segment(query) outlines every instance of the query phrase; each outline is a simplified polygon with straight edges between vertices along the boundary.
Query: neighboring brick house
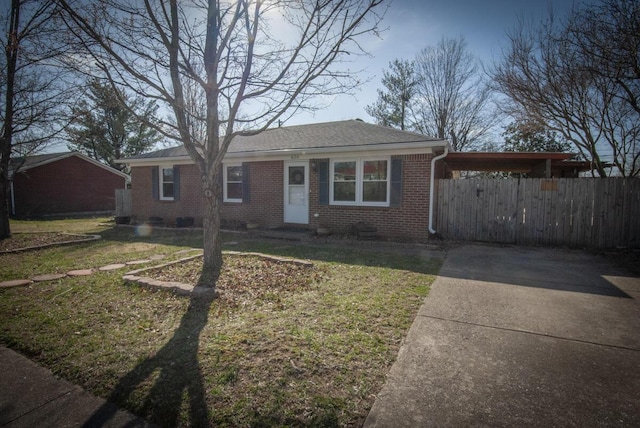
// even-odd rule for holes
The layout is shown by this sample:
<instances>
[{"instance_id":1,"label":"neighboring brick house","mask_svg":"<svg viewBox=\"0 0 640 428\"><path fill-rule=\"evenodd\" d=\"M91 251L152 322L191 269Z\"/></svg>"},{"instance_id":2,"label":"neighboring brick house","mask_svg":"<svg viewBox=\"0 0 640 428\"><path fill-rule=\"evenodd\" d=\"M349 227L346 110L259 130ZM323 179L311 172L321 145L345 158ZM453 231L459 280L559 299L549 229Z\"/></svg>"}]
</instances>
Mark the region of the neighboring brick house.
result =
<instances>
[{"instance_id":1,"label":"neighboring brick house","mask_svg":"<svg viewBox=\"0 0 640 428\"><path fill-rule=\"evenodd\" d=\"M223 164L223 199L222 218L224 224L256 223L265 228L292 226L314 229L322 225L337 233L349 232L353 224L361 221L377 228L378 236L398 239L422 240L428 238L431 168L431 159L448 147L448 142L413 133L365 123L358 120L345 121L275 128L250 137L238 137L231 143ZM174 224L178 217L194 217L196 225L202 223L203 203L201 182L197 169L182 146L157 151L123 160L131 169L132 215L135 221L142 222L151 217L161 217L166 224Z\"/></svg>"},{"instance_id":2,"label":"neighboring brick house","mask_svg":"<svg viewBox=\"0 0 640 428\"><path fill-rule=\"evenodd\" d=\"M11 160L16 172L12 173L10 206L12 214L17 217L37 217L46 215L109 212L115 211L115 189L125 189L128 175L77 152L64 152L29 156L25 158Z\"/></svg>"}]
</instances>

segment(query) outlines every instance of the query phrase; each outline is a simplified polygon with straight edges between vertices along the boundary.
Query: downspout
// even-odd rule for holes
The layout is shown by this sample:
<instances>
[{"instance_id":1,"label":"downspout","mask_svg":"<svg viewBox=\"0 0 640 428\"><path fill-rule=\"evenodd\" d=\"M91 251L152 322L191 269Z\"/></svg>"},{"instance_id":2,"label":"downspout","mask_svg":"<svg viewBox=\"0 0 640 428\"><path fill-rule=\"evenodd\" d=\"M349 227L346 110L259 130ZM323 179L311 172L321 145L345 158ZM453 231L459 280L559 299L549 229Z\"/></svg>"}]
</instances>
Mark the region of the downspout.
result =
<instances>
[{"instance_id":1,"label":"downspout","mask_svg":"<svg viewBox=\"0 0 640 428\"><path fill-rule=\"evenodd\" d=\"M429 232L435 235L436 231L433 227L433 216L434 198L435 166L436 161L442 159L448 155L449 145L447 144L444 148L444 152L436 157L432 158L431 163L430 186L429 216L428 223L429 221Z\"/></svg>"}]
</instances>

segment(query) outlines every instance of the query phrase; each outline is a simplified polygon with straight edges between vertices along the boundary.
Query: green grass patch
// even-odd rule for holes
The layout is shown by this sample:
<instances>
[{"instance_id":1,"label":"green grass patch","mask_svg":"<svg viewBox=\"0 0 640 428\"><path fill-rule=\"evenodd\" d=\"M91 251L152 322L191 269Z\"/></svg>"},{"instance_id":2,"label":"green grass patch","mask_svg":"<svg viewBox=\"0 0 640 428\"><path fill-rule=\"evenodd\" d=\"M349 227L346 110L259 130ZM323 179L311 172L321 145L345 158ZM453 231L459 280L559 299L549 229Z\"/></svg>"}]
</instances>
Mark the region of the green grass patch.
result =
<instances>
[{"instance_id":1,"label":"green grass patch","mask_svg":"<svg viewBox=\"0 0 640 428\"><path fill-rule=\"evenodd\" d=\"M302 286L277 288L271 280L268 290L244 300L192 300L165 292L124 285L120 272L100 272L87 277L70 278L18 288L0 290L0 342L29 356L66 379L162 426L360 426L379 392L401 344L439 268L441 261L402 254L326 245L314 247L292 243L256 241L233 235L233 249L308 259L315 262ZM136 236L134 228L103 228L101 241L0 257L0 278L9 279L31 273L51 273L72 268L86 268L164 253L170 259L180 250L201 246L200 233L185 231L157 231L146 237ZM241 265L226 272L228 282L236 275L259 287L259 276L249 276Z\"/></svg>"}]
</instances>

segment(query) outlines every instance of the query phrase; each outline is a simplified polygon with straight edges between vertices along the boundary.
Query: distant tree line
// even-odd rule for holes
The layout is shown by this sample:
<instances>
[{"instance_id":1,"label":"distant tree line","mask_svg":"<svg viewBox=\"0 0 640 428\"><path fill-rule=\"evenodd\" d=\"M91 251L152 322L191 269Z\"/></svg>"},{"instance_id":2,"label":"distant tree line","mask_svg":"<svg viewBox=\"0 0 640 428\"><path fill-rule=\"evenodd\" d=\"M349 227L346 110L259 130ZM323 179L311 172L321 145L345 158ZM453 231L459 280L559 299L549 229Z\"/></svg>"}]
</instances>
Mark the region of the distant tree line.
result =
<instances>
[{"instance_id":1,"label":"distant tree line","mask_svg":"<svg viewBox=\"0 0 640 428\"><path fill-rule=\"evenodd\" d=\"M478 60L469 53L464 39L443 39L434 46L425 47L413 60L395 59L384 72L377 101L365 109L378 123L449 140L455 150L475 150L486 147L500 115L513 121L504 130L505 144L499 149L522 151L574 151L591 163L594 175L604 177L611 175L635 177L640 175L640 4L637 0L603 0L599 3L574 9L565 20L556 20L552 14L537 24L522 20L517 27L508 32L508 46L502 58L485 72Z\"/></svg>"},{"instance_id":2,"label":"distant tree line","mask_svg":"<svg viewBox=\"0 0 640 428\"><path fill-rule=\"evenodd\" d=\"M379 124L417 132L442 139L449 139L454 149L458 151L478 148L485 142L489 132L496 123L496 117L492 112L492 94L486 78L481 74L481 62L469 53L465 39L461 37L454 39L442 39L434 46L425 47L413 60L397 59L391 62L388 70L383 72L382 84L384 89L378 90L378 100L373 104L366 107L366 111Z\"/></svg>"}]
</instances>

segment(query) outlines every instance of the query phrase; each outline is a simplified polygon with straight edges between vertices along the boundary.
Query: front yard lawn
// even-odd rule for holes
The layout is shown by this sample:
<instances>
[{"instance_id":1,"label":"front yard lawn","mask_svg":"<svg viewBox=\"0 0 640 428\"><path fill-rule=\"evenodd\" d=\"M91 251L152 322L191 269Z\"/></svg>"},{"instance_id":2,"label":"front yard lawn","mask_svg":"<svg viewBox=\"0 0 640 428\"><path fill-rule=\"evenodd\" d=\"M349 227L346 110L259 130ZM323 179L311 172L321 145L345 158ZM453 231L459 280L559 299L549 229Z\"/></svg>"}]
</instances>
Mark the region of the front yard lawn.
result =
<instances>
[{"instance_id":1,"label":"front yard lawn","mask_svg":"<svg viewBox=\"0 0 640 428\"><path fill-rule=\"evenodd\" d=\"M440 266L440 261L388 252L324 245L314 247L284 242L252 241L233 234L234 245L224 248L307 259L315 263L312 268L292 269L285 265L264 267L254 260L239 263L225 255L227 266L221 279L227 284L244 284L234 299L192 299L124 284L121 271L97 272L92 275L33 284L29 287L0 290L0 342L28 356L64 378L162 426L361 426L395 358L400 345ZM103 234L102 241L22 253L0 255L0 280L81 268L89 268L162 254L171 259L176 252L202 245L198 231L158 231L147 237L136 237L133 229L98 226L94 222L83 231ZM177 273L187 278L189 272Z\"/></svg>"}]
</instances>

